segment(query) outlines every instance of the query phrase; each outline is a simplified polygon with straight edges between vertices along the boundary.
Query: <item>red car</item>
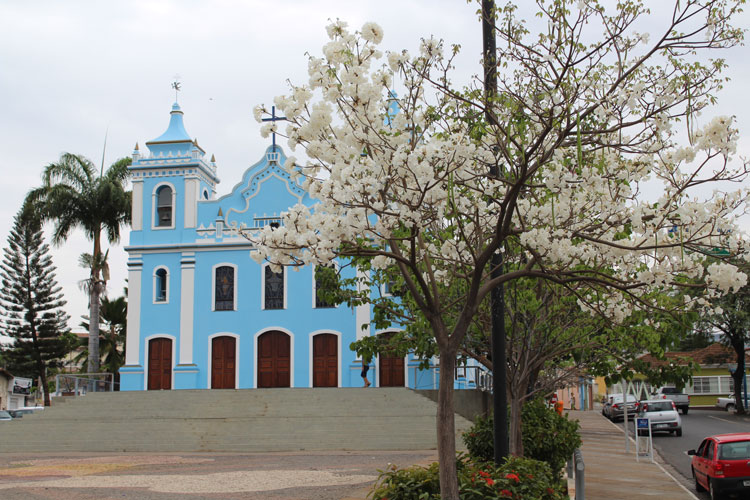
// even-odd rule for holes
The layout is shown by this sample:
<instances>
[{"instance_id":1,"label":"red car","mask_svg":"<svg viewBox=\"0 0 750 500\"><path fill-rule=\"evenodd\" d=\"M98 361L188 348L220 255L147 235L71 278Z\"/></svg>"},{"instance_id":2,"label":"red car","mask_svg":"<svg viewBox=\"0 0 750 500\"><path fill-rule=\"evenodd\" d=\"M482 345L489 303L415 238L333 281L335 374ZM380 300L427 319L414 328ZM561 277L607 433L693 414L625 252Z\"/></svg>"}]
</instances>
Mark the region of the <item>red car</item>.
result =
<instances>
[{"instance_id":1,"label":"red car","mask_svg":"<svg viewBox=\"0 0 750 500\"><path fill-rule=\"evenodd\" d=\"M725 493L736 493L738 498L750 498L750 433L733 433L716 435L705 438L697 450L689 450L687 454L693 456L691 466L697 492L708 490L712 499L722 498Z\"/></svg>"}]
</instances>

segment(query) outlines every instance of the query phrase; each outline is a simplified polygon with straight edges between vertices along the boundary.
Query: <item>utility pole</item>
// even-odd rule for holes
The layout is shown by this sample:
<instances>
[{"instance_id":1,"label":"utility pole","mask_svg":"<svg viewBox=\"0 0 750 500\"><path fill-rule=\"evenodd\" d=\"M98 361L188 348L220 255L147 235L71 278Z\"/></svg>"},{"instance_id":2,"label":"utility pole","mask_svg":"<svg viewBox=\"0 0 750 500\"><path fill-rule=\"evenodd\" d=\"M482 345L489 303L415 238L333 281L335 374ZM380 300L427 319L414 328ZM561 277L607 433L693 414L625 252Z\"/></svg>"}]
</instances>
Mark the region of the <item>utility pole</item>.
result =
<instances>
[{"instance_id":1,"label":"utility pole","mask_svg":"<svg viewBox=\"0 0 750 500\"><path fill-rule=\"evenodd\" d=\"M509 454L508 435L506 379L506 340L504 320L504 292L502 284L492 289L490 297L492 326L491 335L493 371L494 453L494 462L500 465ZM496 124L496 119L493 113L493 102L497 94L497 68L495 22L495 0L482 0L483 65L484 69L485 117L489 124ZM491 280L500 277L502 273L503 258L499 250L493 254L490 263L490 272ZM495 178L499 177L499 167L493 163L490 168L490 175Z\"/></svg>"}]
</instances>

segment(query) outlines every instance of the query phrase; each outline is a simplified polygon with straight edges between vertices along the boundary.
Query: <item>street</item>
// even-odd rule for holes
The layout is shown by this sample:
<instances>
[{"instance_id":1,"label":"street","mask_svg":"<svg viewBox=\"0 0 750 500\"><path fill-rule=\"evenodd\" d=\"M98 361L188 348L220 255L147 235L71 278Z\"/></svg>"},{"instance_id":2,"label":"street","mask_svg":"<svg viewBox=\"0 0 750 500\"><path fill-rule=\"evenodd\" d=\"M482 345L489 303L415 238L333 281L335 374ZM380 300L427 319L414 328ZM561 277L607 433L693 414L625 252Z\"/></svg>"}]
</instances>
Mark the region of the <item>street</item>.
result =
<instances>
[{"instance_id":1,"label":"street","mask_svg":"<svg viewBox=\"0 0 750 500\"><path fill-rule=\"evenodd\" d=\"M719 410L697 410L693 409L686 415L681 415L683 432L682 438L670 434L658 433L653 435L654 446L659 454L681 477L677 477L699 498L709 500L708 493L696 493L691 473L691 457L685 453L690 449L697 449L703 439L709 435L738 432L750 432L750 417L742 417ZM633 436L632 421L629 427L629 434ZM622 429L622 422L618 422L618 427Z\"/></svg>"}]
</instances>

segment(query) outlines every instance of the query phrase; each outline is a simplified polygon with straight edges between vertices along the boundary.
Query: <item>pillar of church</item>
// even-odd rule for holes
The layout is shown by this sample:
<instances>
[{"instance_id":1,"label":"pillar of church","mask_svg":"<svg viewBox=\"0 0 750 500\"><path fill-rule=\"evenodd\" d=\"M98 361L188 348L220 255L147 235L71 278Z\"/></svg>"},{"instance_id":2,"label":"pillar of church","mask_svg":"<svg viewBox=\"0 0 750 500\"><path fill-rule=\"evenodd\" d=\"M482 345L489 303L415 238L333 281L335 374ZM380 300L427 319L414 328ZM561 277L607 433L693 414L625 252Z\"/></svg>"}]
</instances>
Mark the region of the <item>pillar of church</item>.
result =
<instances>
[{"instance_id":1,"label":"pillar of church","mask_svg":"<svg viewBox=\"0 0 750 500\"><path fill-rule=\"evenodd\" d=\"M142 390L144 386L144 370L140 358L140 326L142 271L142 262L140 254L131 254L128 263L128 293L127 330L125 360L125 365L120 368L120 390Z\"/></svg>"},{"instance_id":2,"label":"pillar of church","mask_svg":"<svg viewBox=\"0 0 750 500\"><path fill-rule=\"evenodd\" d=\"M193 359L194 337L194 294L195 272L195 252L182 252L181 264L180 318L179 341L179 362L175 367L174 371L175 389L197 388L199 370Z\"/></svg>"}]
</instances>

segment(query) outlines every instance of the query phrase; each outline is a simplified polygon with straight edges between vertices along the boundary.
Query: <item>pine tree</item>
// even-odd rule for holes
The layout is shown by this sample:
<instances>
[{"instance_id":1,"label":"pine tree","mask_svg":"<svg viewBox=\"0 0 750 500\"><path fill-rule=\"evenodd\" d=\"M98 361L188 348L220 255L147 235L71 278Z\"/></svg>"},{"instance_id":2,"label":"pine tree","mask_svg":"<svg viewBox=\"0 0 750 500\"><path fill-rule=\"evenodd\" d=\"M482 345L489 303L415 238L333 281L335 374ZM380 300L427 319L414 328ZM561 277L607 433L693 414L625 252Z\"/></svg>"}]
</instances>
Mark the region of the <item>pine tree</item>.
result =
<instances>
[{"instance_id":1,"label":"pine tree","mask_svg":"<svg viewBox=\"0 0 750 500\"><path fill-rule=\"evenodd\" d=\"M67 328L68 315L62 309L65 304L61 288L57 283L48 245L44 243L40 218L26 205L15 217L14 226L8 238L8 243L0 269L2 288L0 292L0 313L4 333L13 339L13 344L4 352L4 358L10 371L15 374L41 380L45 407L50 404L47 386L47 371L62 366L61 359L69 352L70 344L63 338Z\"/></svg>"}]
</instances>

